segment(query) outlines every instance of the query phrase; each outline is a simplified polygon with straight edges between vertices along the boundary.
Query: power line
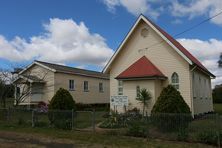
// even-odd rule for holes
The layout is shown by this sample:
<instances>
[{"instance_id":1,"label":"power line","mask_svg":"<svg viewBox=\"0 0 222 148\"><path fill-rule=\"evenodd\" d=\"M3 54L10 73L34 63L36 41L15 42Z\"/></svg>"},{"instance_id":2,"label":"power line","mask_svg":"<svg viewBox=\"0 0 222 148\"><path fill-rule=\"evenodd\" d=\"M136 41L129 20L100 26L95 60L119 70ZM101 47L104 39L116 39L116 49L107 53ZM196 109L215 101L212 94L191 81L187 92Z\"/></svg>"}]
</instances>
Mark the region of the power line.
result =
<instances>
[{"instance_id":1,"label":"power line","mask_svg":"<svg viewBox=\"0 0 222 148\"><path fill-rule=\"evenodd\" d=\"M213 19L222 14L222 11L220 11L220 12L206 19L195 25L194 25L187 29L183 31L172 36L173 37L175 37L180 36L180 35L192 30L206 22L211 21L209 20ZM143 49L147 49L155 46L163 43L164 42L163 38L160 42L155 43L148 47L147 47ZM141 50L140 48L140 50L139 53Z\"/></svg>"}]
</instances>

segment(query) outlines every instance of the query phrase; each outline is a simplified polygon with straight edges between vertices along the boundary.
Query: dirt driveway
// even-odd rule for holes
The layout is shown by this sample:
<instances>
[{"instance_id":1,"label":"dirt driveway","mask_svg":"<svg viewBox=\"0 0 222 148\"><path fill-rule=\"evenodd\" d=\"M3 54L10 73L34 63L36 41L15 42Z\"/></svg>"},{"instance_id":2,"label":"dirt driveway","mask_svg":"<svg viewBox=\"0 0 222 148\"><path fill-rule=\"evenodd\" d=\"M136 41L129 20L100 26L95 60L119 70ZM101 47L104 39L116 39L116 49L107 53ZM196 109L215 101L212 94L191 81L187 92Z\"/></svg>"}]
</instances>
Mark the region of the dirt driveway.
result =
<instances>
[{"instance_id":1,"label":"dirt driveway","mask_svg":"<svg viewBox=\"0 0 222 148\"><path fill-rule=\"evenodd\" d=\"M39 137L29 134L16 133L12 132L1 132L0 130L0 147L9 148L69 148L82 147L81 145L77 145L79 146L73 144L72 141L59 139L55 139L48 137Z\"/></svg>"}]
</instances>

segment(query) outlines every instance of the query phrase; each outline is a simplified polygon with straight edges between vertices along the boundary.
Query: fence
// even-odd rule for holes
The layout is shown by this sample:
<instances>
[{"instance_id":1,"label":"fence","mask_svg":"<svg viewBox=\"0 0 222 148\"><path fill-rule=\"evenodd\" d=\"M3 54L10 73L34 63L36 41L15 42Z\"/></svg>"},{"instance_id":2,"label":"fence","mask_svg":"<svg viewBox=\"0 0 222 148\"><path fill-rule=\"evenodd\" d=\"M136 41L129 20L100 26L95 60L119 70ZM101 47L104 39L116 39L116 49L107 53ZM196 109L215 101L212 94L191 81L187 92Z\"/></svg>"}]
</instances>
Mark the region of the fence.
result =
<instances>
[{"instance_id":1,"label":"fence","mask_svg":"<svg viewBox=\"0 0 222 148\"><path fill-rule=\"evenodd\" d=\"M84 111L63 110L51 110L47 112L43 112L36 110L18 109L12 108L8 108L10 109L0 109L0 122L7 122L8 124L15 125L19 125L37 127L47 127L54 128L67 129L72 130L70 129L77 130L88 130L95 131L95 128L97 123L102 121L102 117L105 113L106 112Z\"/></svg>"},{"instance_id":2,"label":"fence","mask_svg":"<svg viewBox=\"0 0 222 148\"><path fill-rule=\"evenodd\" d=\"M43 112L36 110L14 109L0 109L0 124L7 123L3 125L11 126L24 126L44 128L56 128L70 130L81 130L94 131L94 132L98 129L114 136L117 135L123 135L139 137L150 138L155 138L167 140L185 141L192 142L198 142L216 145L220 147L222 140L222 116L215 114L211 114L205 115L196 119L193 119L190 114L154 114L150 116L143 116L139 113L135 112L120 114L114 113L110 115L106 112L84 111L62 110L51 110L47 112Z\"/></svg>"}]
</instances>

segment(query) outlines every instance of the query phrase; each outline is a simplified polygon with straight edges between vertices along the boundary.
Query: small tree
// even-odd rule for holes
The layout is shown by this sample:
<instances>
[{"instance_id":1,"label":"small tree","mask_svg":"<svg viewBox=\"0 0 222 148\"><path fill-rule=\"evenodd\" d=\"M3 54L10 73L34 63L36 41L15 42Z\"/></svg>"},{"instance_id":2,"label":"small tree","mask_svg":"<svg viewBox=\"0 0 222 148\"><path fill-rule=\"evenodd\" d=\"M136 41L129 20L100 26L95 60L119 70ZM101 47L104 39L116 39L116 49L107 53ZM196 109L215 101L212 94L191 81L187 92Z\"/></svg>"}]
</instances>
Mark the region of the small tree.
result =
<instances>
[{"instance_id":1,"label":"small tree","mask_svg":"<svg viewBox=\"0 0 222 148\"><path fill-rule=\"evenodd\" d=\"M179 91L176 90L172 85L168 85L167 87L163 89L155 104L152 109L151 114L153 124L158 127L161 131L172 131L184 129L188 127L188 125L192 118L189 106L187 104L184 100Z\"/></svg>"},{"instance_id":2,"label":"small tree","mask_svg":"<svg viewBox=\"0 0 222 148\"><path fill-rule=\"evenodd\" d=\"M150 93L147 89L144 88L139 91L139 96L135 99L138 100L142 105L143 103L143 117L145 112L145 107L149 106L148 105L148 102L152 97Z\"/></svg>"},{"instance_id":3,"label":"small tree","mask_svg":"<svg viewBox=\"0 0 222 148\"><path fill-rule=\"evenodd\" d=\"M222 67L222 52L219 58L218 65L221 69Z\"/></svg>"},{"instance_id":4,"label":"small tree","mask_svg":"<svg viewBox=\"0 0 222 148\"><path fill-rule=\"evenodd\" d=\"M168 85L167 87L163 89L154 106L153 107L151 112L154 113L191 113L190 110L189 106L187 104L184 100L179 91L176 90L172 85Z\"/></svg>"},{"instance_id":5,"label":"small tree","mask_svg":"<svg viewBox=\"0 0 222 148\"><path fill-rule=\"evenodd\" d=\"M53 97L49 104L49 109L58 110L70 110L75 109L76 105L75 106L75 102L71 94L66 89L60 88Z\"/></svg>"},{"instance_id":6,"label":"small tree","mask_svg":"<svg viewBox=\"0 0 222 148\"><path fill-rule=\"evenodd\" d=\"M73 98L70 93L66 89L60 88L53 97L51 101L50 100L48 116L51 123L51 125L55 126L56 128L65 129L72 129L71 125L72 121L72 117L73 115L71 111L68 111L76 108L75 102L73 99Z\"/></svg>"}]
</instances>

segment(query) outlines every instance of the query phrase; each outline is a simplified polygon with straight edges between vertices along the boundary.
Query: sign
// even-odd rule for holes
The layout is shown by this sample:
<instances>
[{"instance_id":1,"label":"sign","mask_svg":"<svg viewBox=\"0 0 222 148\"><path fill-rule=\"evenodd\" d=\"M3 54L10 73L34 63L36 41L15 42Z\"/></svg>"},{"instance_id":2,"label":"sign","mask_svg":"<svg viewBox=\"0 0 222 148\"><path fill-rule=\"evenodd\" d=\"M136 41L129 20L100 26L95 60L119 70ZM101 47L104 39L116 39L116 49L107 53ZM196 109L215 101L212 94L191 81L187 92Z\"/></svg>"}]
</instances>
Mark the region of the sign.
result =
<instances>
[{"instance_id":1,"label":"sign","mask_svg":"<svg viewBox=\"0 0 222 148\"><path fill-rule=\"evenodd\" d=\"M128 106L128 97L126 96L111 96L110 101L110 105L113 106Z\"/></svg>"}]
</instances>

